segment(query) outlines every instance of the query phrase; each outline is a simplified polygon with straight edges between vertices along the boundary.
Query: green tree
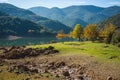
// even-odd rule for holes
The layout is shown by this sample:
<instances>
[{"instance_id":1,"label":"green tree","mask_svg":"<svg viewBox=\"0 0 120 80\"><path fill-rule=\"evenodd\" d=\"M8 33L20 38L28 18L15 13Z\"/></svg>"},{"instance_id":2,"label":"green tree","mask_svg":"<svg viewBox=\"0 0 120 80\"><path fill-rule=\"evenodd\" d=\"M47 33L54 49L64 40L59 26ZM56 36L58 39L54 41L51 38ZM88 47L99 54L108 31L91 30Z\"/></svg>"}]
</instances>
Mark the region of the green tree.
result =
<instances>
[{"instance_id":1,"label":"green tree","mask_svg":"<svg viewBox=\"0 0 120 80\"><path fill-rule=\"evenodd\" d=\"M84 36L83 34L84 38L85 38L89 40L94 41L97 37L98 34L97 27L95 24L89 24L89 26L88 24L84 30Z\"/></svg>"},{"instance_id":2,"label":"green tree","mask_svg":"<svg viewBox=\"0 0 120 80\"><path fill-rule=\"evenodd\" d=\"M112 42L113 44L117 44L120 43L120 29L119 29L115 30L115 32L113 34L112 38Z\"/></svg>"},{"instance_id":3,"label":"green tree","mask_svg":"<svg viewBox=\"0 0 120 80\"><path fill-rule=\"evenodd\" d=\"M111 23L107 24L100 32L99 35L103 40L104 42L109 44L111 42L112 36L115 30L115 26Z\"/></svg>"},{"instance_id":4,"label":"green tree","mask_svg":"<svg viewBox=\"0 0 120 80\"><path fill-rule=\"evenodd\" d=\"M80 24L76 24L76 25L73 30L73 31L70 32L70 36L73 38L78 38L80 42L83 32L83 29L81 25Z\"/></svg>"}]
</instances>

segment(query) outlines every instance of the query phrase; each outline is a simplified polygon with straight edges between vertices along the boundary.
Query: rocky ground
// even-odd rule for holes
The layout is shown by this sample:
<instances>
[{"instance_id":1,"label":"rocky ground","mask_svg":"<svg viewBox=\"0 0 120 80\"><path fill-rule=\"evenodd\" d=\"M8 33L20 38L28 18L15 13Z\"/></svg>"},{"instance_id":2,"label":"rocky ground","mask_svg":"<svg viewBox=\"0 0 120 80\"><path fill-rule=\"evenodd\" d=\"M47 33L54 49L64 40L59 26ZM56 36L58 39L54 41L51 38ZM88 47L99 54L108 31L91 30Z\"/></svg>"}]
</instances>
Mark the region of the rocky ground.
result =
<instances>
[{"instance_id":1,"label":"rocky ground","mask_svg":"<svg viewBox=\"0 0 120 80\"><path fill-rule=\"evenodd\" d=\"M23 74L29 75L26 77L28 78L24 78L21 80L120 80L120 65L116 65L118 64L113 62L102 63L104 62L98 62L94 56L89 56L82 54L80 56L76 55L60 56L53 53L58 53L59 55L59 51L58 50L54 50L54 47L50 46L48 48L44 49L34 49L22 47L17 47L1 48L1 49L4 54L4 55L2 54L0 61L0 66L5 68L3 69L3 68L0 69L0 73L4 72L4 70L5 69L6 71L10 73L14 73L18 75ZM11 54L15 52L15 53L20 54L21 50L22 52L22 56L16 57L16 55L9 56L6 54ZM36 74L38 74L40 75L34 76L34 79L31 79L31 75L32 76ZM34 53L38 53L34 55L30 55ZM28 52L27 56L23 53L27 53ZM45 76L44 75L44 74L49 74ZM52 79L50 78L53 77ZM44 77L46 78L43 78Z\"/></svg>"}]
</instances>

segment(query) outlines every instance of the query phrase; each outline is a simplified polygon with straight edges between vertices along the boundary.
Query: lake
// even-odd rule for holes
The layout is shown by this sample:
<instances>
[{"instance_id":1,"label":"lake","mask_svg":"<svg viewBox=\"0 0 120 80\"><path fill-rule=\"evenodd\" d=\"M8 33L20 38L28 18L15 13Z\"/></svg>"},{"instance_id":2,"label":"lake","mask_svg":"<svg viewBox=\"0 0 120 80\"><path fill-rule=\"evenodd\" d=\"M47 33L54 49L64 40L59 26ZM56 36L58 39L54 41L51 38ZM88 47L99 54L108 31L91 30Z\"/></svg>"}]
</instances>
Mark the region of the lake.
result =
<instances>
[{"instance_id":1,"label":"lake","mask_svg":"<svg viewBox=\"0 0 120 80\"><path fill-rule=\"evenodd\" d=\"M13 40L7 39L0 39L0 44L1 48L3 46L17 46L30 45L34 45L45 44L53 42L57 42L66 41L73 41L73 39L67 38L63 39L51 38L20 38L16 39L11 39Z\"/></svg>"}]
</instances>

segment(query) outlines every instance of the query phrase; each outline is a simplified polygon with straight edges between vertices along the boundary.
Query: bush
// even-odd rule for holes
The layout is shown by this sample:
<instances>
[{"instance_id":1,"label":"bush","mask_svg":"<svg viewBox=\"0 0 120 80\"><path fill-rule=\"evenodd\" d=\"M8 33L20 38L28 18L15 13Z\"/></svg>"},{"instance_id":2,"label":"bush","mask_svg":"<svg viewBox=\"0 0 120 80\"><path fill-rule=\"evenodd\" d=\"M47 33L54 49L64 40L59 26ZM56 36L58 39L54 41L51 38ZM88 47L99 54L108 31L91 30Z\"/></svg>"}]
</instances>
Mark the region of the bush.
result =
<instances>
[{"instance_id":1,"label":"bush","mask_svg":"<svg viewBox=\"0 0 120 80\"><path fill-rule=\"evenodd\" d=\"M120 29L119 29L115 31L112 37L112 39L111 43L115 44L120 43Z\"/></svg>"},{"instance_id":2,"label":"bush","mask_svg":"<svg viewBox=\"0 0 120 80\"><path fill-rule=\"evenodd\" d=\"M120 43L119 44L118 42L117 47L120 47Z\"/></svg>"}]
</instances>

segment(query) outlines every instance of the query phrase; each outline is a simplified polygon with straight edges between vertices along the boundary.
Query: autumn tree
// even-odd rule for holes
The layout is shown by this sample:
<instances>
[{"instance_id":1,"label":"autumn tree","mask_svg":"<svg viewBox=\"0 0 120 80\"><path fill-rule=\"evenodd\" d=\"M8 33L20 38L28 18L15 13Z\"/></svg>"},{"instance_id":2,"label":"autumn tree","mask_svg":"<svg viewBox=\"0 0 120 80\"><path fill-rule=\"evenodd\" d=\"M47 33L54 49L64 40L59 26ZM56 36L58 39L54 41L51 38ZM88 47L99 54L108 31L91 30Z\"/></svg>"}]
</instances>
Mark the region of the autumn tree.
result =
<instances>
[{"instance_id":1,"label":"autumn tree","mask_svg":"<svg viewBox=\"0 0 120 80\"><path fill-rule=\"evenodd\" d=\"M99 36L102 38L105 43L110 43L112 38L112 36L115 30L115 26L111 23L107 24L99 33Z\"/></svg>"},{"instance_id":2,"label":"autumn tree","mask_svg":"<svg viewBox=\"0 0 120 80\"><path fill-rule=\"evenodd\" d=\"M88 39L89 40L94 41L97 37L98 34L97 27L95 24L90 24L86 26L84 30L84 35L83 33L84 38Z\"/></svg>"},{"instance_id":3,"label":"autumn tree","mask_svg":"<svg viewBox=\"0 0 120 80\"><path fill-rule=\"evenodd\" d=\"M70 36L73 38L78 38L80 42L83 32L83 29L81 25L80 24L76 24L76 25L73 30L73 31L70 32Z\"/></svg>"},{"instance_id":4,"label":"autumn tree","mask_svg":"<svg viewBox=\"0 0 120 80\"><path fill-rule=\"evenodd\" d=\"M56 38L61 39L66 38L68 35L63 32L65 31L61 30L60 30L56 36Z\"/></svg>"}]
</instances>

